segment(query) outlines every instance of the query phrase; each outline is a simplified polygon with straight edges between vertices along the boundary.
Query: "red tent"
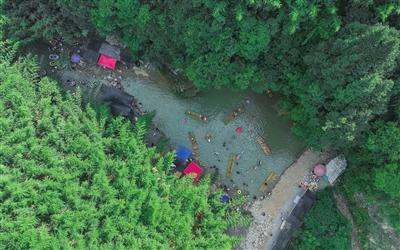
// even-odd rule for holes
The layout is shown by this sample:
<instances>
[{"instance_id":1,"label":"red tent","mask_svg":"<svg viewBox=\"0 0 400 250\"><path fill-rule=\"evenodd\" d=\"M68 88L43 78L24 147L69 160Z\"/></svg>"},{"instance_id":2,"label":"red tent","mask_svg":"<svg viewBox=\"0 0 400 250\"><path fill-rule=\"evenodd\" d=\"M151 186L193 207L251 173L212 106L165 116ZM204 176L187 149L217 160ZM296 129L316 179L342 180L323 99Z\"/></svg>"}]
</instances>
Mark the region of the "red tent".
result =
<instances>
[{"instance_id":1,"label":"red tent","mask_svg":"<svg viewBox=\"0 0 400 250\"><path fill-rule=\"evenodd\" d=\"M196 163L192 162L188 165L188 166L183 172L188 175L188 174L195 173L196 173L196 175L194 179L193 177L193 181L196 182L200 176L203 171L203 169L199 167Z\"/></svg>"},{"instance_id":2,"label":"red tent","mask_svg":"<svg viewBox=\"0 0 400 250\"><path fill-rule=\"evenodd\" d=\"M103 54L101 54L97 63L98 65L102 66L107 67L114 70L115 66L117 62L117 59L107 56Z\"/></svg>"}]
</instances>

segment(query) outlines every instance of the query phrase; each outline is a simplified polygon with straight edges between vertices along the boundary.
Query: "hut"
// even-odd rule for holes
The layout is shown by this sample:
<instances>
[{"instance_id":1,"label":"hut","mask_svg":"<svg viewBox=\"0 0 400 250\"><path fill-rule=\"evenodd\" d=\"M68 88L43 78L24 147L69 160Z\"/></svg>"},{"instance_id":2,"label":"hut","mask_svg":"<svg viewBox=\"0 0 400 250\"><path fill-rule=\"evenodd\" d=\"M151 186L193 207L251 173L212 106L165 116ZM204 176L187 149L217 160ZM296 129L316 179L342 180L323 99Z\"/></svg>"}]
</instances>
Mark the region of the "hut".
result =
<instances>
[{"instance_id":1,"label":"hut","mask_svg":"<svg viewBox=\"0 0 400 250\"><path fill-rule=\"evenodd\" d=\"M326 174L323 176L326 182L329 183L333 183L345 170L347 166L347 163L345 157L342 157L338 156L330 161L326 166Z\"/></svg>"},{"instance_id":2,"label":"hut","mask_svg":"<svg viewBox=\"0 0 400 250\"><path fill-rule=\"evenodd\" d=\"M280 228L281 230L278 235L275 244L272 248L272 250L285 249L289 247L291 243L294 232L301 227L303 223L302 219L309 210L315 201L316 197L315 193L314 193L309 190L307 190L302 197L296 200L296 205L293 209L290 214L282 223Z\"/></svg>"}]
</instances>

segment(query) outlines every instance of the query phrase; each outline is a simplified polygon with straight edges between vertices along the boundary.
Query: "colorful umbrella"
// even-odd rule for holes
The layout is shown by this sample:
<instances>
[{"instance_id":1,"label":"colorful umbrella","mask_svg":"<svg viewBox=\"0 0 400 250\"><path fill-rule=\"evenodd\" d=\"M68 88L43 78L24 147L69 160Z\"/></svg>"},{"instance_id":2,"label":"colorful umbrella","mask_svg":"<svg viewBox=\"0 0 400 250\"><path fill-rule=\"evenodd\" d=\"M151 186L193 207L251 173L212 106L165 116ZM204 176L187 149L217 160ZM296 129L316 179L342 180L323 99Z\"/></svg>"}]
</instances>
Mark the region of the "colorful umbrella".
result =
<instances>
[{"instance_id":1,"label":"colorful umbrella","mask_svg":"<svg viewBox=\"0 0 400 250\"><path fill-rule=\"evenodd\" d=\"M77 53L74 53L72 54L70 59L72 63L77 63L81 60L81 56Z\"/></svg>"},{"instance_id":2,"label":"colorful umbrella","mask_svg":"<svg viewBox=\"0 0 400 250\"><path fill-rule=\"evenodd\" d=\"M242 132L242 128L240 127L239 126L236 130L237 133L241 133Z\"/></svg>"},{"instance_id":3,"label":"colorful umbrella","mask_svg":"<svg viewBox=\"0 0 400 250\"><path fill-rule=\"evenodd\" d=\"M320 165L315 166L314 170L314 174L318 176L324 176L322 175L326 174L327 170L325 166L320 164Z\"/></svg>"}]
</instances>

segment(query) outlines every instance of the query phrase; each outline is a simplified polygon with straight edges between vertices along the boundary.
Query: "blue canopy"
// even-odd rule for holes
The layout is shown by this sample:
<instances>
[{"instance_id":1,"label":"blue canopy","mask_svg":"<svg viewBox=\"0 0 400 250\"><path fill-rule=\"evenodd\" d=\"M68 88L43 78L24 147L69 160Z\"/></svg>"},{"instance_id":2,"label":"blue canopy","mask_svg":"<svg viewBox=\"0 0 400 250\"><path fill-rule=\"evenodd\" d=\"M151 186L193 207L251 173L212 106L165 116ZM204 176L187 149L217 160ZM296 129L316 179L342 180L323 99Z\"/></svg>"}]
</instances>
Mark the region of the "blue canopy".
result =
<instances>
[{"instance_id":1,"label":"blue canopy","mask_svg":"<svg viewBox=\"0 0 400 250\"><path fill-rule=\"evenodd\" d=\"M220 202L229 202L230 198L228 195L224 195L220 198Z\"/></svg>"},{"instance_id":2,"label":"blue canopy","mask_svg":"<svg viewBox=\"0 0 400 250\"><path fill-rule=\"evenodd\" d=\"M183 160L185 160L189 158L192 153L192 151L183 146L179 146L179 147L176 153L176 158Z\"/></svg>"}]
</instances>

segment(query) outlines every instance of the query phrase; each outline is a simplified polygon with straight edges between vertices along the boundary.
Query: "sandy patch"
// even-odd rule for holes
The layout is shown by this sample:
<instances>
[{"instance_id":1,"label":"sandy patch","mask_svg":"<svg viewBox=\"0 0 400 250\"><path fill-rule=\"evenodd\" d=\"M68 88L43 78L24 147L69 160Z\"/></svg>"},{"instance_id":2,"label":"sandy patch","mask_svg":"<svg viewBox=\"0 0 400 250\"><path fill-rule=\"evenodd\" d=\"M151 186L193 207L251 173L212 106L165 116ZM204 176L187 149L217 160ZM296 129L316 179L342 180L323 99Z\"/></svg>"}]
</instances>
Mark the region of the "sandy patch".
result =
<instances>
[{"instance_id":1,"label":"sandy patch","mask_svg":"<svg viewBox=\"0 0 400 250\"><path fill-rule=\"evenodd\" d=\"M234 249L271 249L275 243L276 238L279 233L282 220L288 216L295 205L293 201L296 195L302 196L305 191L297 186L302 182L308 181L308 173L312 170L315 165L327 162L331 157L330 155L317 152L307 149L280 177L277 183L272 190L272 195L262 200L258 200L250 204L247 209L252 212L255 220L248 228L244 236L245 240L238 244ZM318 184L319 189L324 188L328 184L321 178Z\"/></svg>"}]
</instances>

